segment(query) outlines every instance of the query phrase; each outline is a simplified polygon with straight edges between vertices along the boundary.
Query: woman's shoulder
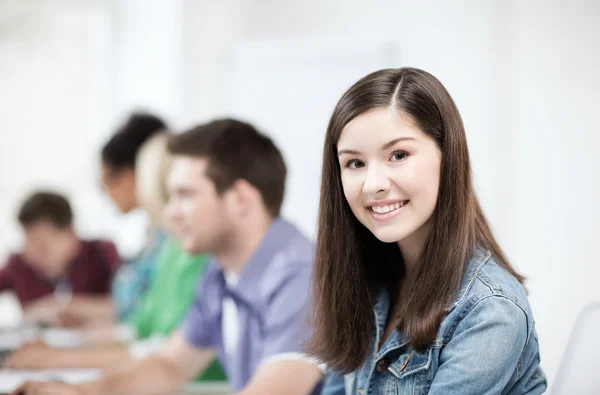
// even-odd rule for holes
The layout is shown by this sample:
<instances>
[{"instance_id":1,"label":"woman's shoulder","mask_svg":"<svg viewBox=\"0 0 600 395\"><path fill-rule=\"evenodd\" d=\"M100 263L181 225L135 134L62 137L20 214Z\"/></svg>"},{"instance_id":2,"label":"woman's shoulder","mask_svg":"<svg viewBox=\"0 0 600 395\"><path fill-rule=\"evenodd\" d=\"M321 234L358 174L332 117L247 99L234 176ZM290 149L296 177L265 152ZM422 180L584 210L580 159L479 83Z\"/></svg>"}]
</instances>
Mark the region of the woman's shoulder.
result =
<instances>
[{"instance_id":1,"label":"woman's shoulder","mask_svg":"<svg viewBox=\"0 0 600 395\"><path fill-rule=\"evenodd\" d=\"M460 305L476 303L481 299L494 298L505 298L511 300L524 308L528 305L527 294L523 284L505 268L500 264L490 251L478 248L469 261L461 286L453 306L451 307L456 307Z\"/></svg>"},{"instance_id":2,"label":"woman's shoulder","mask_svg":"<svg viewBox=\"0 0 600 395\"><path fill-rule=\"evenodd\" d=\"M507 320L504 325L519 325L526 323L528 331L533 327L533 317L525 289L518 279L502 266L489 250L478 249L470 260L459 291L455 300L448 310L448 314L442 324L442 332L446 338L464 319L470 316L487 317L496 321L505 316ZM519 315L525 320L518 320Z\"/></svg>"}]
</instances>

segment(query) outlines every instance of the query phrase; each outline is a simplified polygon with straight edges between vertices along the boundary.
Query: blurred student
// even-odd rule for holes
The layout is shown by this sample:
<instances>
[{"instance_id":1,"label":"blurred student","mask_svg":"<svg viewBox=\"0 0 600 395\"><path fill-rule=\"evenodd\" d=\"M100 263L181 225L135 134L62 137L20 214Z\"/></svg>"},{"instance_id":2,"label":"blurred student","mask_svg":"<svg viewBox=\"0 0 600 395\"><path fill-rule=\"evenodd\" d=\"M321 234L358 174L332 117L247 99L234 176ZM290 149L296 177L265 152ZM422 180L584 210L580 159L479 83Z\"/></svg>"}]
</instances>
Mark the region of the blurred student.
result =
<instances>
[{"instance_id":1,"label":"blurred student","mask_svg":"<svg viewBox=\"0 0 600 395\"><path fill-rule=\"evenodd\" d=\"M232 390L244 394L309 394L322 377L320 369L302 353L302 345L311 332L307 322L310 310L310 282L313 260L313 246L297 228L279 216L284 193L286 170L282 155L271 140L258 132L250 124L228 119L203 124L171 139L170 148L175 157L169 180L170 198L167 212L182 245L189 253L209 251L214 257L198 287L197 296L182 325L159 352L122 371L111 374L99 380L74 386L61 383L26 383L13 393L33 394L53 391L62 394L127 394L170 393L204 369L216 354L224 366Z\"/></svg>"},{"instance_id":2,"label":"blurred student","mask_svg":"<svg viewBox=\"0 0 600 395\"><path fill-rule=\"evenodd\" d=\"M14 292L23 308L25 320L32 321L51 321L73 296L104 302L109 300L110 285L114 274L121 262L115 247L111 242L99 240L81 240L76 234L73 228L73 215L71 207L67 199L58 193L41 191L33 194L26 199L19 210L18 218L25 235L25 245L22 252L11 255L5 266L0 269L0 291L10 290Z\"/></svg>"},{"instance_id":3,"label":"blurred student","mask_svg":"<svg viewBox=\"0 0 600 395\"><path fill-rule=\"evenodd\" d=\"M104 146L101 153L102 181L103 187L121 212L126 213L138 208L147 211L150 222L147 241L141 253L133 259L125 261L116 274L111 289L112 299L97 303L86 299L74 298L62 316L63 323L72 326L81 326L89 323L126 321L131 315L151 281L160 248L167 236L162 221L162 214L156 208L155 195L145 192L144 171L152 179L152 170L136 164L136 159L141 148L152 136L165 131L166 125L164 121L153 115L145 113L133 113L108 141ZM150 196L144 200L143 196Z\"/></svg>"},{"instance_id":4,"label":"blurred student","mask_svg":"<svg viewBox=\"0 0 600 395\"><path fill-rule=\"evenodd\" d=\"M111 369L141 358L157 350L171 332L176 329L184 317L194 298L196 284L206 268L208 256L185 253L175 239L167 239L161 246L151 283L136 308L127 320L119 326L113 325L93 329L85 332L93 334L93 341L101 346L68 349L52 347L38 343L23 346L6 360L3 367L18 369L40 369L85 368ZM167 201L166 176L171 164L171 156L167 149L168 133L157 133L144 143L138 153L136 161L136 189L141 205L158 218L163 216L163 211ZM197 380L221 381L225 380L225 376L219 364L214 362ZM137 340L128 345L119 343L118 333L133 332L132 337Z\"/></svg>"}]
</instances>

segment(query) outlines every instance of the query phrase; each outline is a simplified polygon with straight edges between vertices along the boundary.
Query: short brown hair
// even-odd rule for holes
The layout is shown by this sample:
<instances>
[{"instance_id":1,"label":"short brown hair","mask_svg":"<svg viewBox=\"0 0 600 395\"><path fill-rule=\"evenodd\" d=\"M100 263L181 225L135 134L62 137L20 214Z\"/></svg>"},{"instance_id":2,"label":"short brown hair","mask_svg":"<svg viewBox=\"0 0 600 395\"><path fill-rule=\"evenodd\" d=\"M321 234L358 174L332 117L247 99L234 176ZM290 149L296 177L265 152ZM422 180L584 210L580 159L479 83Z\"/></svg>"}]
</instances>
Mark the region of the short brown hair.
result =
<instances>
[{"instance_id":1,"label":"short brown hair","mask_svg":"<svg viewBox=\"0 0 600 395\"><path fill-rule=\"evenodd\" d=\"M230 187L237 179L244 179L259 190L266 208L272 216L279 216L285 189L286 167L281 153L270 138L262 134L251 125L247 123L232 119L221 119L196 126L181 134L172 136L169 142L169 150L175 155L182 155L209 159L206 174L215 184L217 192L221 193Z\"/></svg>"},{"instance_id":2,"label":"short brown hair","mask_svg":"<svg viewBox=\"0 0 600 395\"><path fill-rule=\"evenodd\" d=\"M67 199L63 196L54 192L42 191L38 191L29 196L23 203L18 214L18 220L23 227L27 227L43 220L47 220L58 228L66 228L72 225L73 219L73 215L71 207Z\"/></svg>"}]
</instances>

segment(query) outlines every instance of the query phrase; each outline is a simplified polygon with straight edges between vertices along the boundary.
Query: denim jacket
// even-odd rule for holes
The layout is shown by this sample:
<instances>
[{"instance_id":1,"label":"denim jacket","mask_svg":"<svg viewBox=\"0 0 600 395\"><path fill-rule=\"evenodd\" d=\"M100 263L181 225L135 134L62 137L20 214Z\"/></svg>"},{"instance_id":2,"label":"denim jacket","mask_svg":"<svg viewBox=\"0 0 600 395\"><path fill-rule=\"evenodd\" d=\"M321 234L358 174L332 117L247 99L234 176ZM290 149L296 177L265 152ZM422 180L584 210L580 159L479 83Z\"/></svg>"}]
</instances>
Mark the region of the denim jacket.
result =
<instances>
[{"instance_id":1,"label":"denim jacket","mask_svg":"<svg viewBox=\"0 0 600 395\"><path fill-rule=\"evenodd\" d=\"M387 291L381 291L374 307L376 330L368 358L358 370L342 376L330 371L323 389L322 395L362 394L367 395L414 395L418 394L443 395L526 394L531 395L542 394L546 389L546 380L540 368L539 348L532 312L524 289L518 281L492 258L489 252L478 249L469 263L459 291L440 327L435 341L423 352L414 351L401 332L395 329L378 351L377 347L386 324L389 305L389 297Z\"/></svg>"}]
</instances>

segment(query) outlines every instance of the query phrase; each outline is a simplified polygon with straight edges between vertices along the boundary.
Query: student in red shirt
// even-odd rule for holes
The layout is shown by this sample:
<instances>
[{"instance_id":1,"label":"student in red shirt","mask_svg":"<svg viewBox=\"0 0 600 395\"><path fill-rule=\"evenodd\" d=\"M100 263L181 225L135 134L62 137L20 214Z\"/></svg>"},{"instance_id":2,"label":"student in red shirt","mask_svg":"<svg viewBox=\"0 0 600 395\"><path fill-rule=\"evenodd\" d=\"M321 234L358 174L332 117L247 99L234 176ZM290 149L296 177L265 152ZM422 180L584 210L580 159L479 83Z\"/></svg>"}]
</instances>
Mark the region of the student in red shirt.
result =
<instances>
[{"instance_id":1,"label":"student in red shirt","mask_svg":"<svg viewBox=\"0 0 600 395\"><path fill-rule=\"evenodd\" d=\"M10 290L15 293L24 310L26 320L44 320L44 316L51 317L56 315L56 309L61 308L60 304L67 304L71 294L75 294L94 300L100 301L108 298L112 276L120 263L120 259L113 243L99 240L84 241L79 239L73 229L73 215L71 207L66 198L58 194L50 192L36 192L25 200L17 216L25 234L25 243L23 251L12 255L0 270L0 292Z\"/></svg>"}]
</instances>

